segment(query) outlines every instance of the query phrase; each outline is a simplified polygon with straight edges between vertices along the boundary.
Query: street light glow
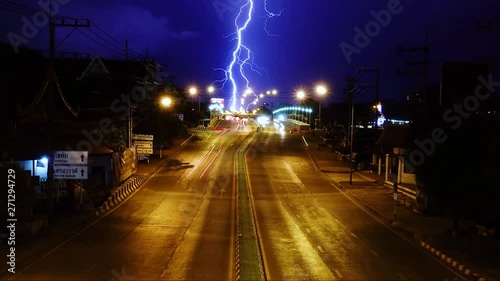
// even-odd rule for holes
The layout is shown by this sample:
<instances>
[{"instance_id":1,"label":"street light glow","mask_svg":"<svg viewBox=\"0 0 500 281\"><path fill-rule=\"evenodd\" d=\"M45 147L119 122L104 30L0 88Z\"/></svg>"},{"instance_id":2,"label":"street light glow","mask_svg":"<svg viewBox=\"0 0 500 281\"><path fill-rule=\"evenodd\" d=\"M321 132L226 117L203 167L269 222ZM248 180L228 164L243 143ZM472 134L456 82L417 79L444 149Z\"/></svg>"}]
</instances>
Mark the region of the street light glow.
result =
<instances>
[{"instance_id":1,"label":"street light glow","mask_svg":"<svg viewBox=\"0 0 500 281\"><path fill-rule=\"evenodd\" d=\"M210 86L207 88L207 92L210 93L214 93L215 91L215 87L214 86Z\"/></svg>"},{"instance_id":2,"label":"street light glow","mask_svg":"<svg viewBox=\"0 0 500 281\"><path fill-rule=\"evenodd\" d=\"M192 95L196 95L197 93L197 89L195 87L191 87L189 90L189 94Z\"/></svg>"},{"instance_id":3,"label":"street light glow","mask_svg":"<svg viewBox=\"0 0 500 281\"><path fill-rule=\"evenodd\" d=\"M305 98L306 94L305 91L301 90L299 90L296 94L297 99L301 100Z\"/></svg>"},{"instance_id":4,"label":"street light glow","mask_svg":"<svg viewBox=\"0 0 500 281\"><path fill-rule=\"evenodd\" d=\"M163 97L161 100L161 104L166 107L169 107L172 103L172 99L169 97Z\"/></svg>"},{"instance_id":5,"label":"street light glow","mask_svg":"<svg viewBox=\"0 0 500 281\"><path fill-rule=\"evenodd\" d=\"M316 87L316 90L317 94L321 95L325 95L327 92L327 88L325 86L321 85L320 85Z\"/></svg>"}]
</instances>

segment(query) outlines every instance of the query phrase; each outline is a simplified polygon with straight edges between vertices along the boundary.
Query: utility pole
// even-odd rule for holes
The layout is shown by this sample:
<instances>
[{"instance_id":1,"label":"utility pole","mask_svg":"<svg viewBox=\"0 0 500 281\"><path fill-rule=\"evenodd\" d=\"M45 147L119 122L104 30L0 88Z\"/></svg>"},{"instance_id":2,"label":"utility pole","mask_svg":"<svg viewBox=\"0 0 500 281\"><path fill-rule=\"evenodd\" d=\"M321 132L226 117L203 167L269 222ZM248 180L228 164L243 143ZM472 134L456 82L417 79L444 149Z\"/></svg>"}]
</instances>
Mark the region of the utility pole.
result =
<instances>
[{"instance_id":1,"label":"utility pole","mask_svg":"<svg viewBox=\"0 0 500 281\"><path fill-rule=\"evenodd\" d=\"M408 69L402 70L397 71L398 74L413 75L417 74L422 75L423 79L423 93L424 99L427 95L428 81L428 68L430 63L429 60L429 52L428 33L428 29L426 29L426 38L424 46L417 46L406 48L398 48L397 53L398 55L404 53L412 54L417 53L422 53L422 60L403 63L408 66L413 65L421 65L423 70L417 71L409 71Z\"/></svg>"},{"instance_id":2,"label":"utility pole","mask_svg":"<svg viewBox=\"0 0 500 281\"><path fill-rule=\"evenodd\" d=\"M46 186L47 190L48 220L52 220L54 212L53 207L53 187L54 181L53 172L53 165L54 151L53 147L54 139L53 130L55 118L55 97L54 93L56 81L55 60L55 51L56 47L55 40L55 31L56 27L71 27L75 28L82 27L90 27L90 20L83 20L85 23L81 23L82 20L74 19L69 19L62 17L58 17L57 23L52 12L53 8L53 0L51 0L50 3L49 15L50 49L49 61L48 78L48 94L46 106L47 114L47 141L49 154L48 161L48 169Z\"/></svg>"},{"instance_id":3,"label":"utility pole","mask_svg":"<svg viewBox=\"0 0 500 281\"><path fill-rule=\"evenodd\" d=\"M378 68L365 67L361 67L357 69L362 72L375 72L376 74L376 81L374 87L376 91L375 104L377 107L380 102L379 91L380 71L380 69ZM378 129L377 118L378 120L378 109L376 109L375 127L375 129Z\"/></svg>"},{"instance_id":4,"label":"utility pole","mask_svg":"<svg viewBox=\"0 0 500 281\"><path fill-rule=\"evenodd\" d=\"M353 77L347 77L346 80L348 84L347 89L344 91L348 94L349 104L349 114L348 129L351 133L348 133L348 139L350 147L349 164L349 171L350 175L349 180L350 185L352 185L352 164L353 146L354 124L354 104L353 100L354 90L354 82L357 80Z\"/></svg>"}]
</instances>

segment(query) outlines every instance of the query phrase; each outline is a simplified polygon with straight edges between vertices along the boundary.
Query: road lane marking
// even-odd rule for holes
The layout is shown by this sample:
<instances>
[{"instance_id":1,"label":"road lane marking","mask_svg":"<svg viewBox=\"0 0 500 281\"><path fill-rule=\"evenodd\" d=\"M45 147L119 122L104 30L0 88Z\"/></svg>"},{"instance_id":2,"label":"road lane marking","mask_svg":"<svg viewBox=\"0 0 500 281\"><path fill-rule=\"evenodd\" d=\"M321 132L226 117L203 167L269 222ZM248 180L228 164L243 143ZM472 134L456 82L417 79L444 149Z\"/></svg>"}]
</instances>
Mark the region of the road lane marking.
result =
<instances>
[{"instance_id":1,"label":"road lane marking","mask_svg":"<svg viewBox=\"0 0 500 281\"><path fill-rule=\"evenodd\" d=\"M377 253L373 250L371 250L371 253L374 255L378 257L379 256L378 253Z\"/></svg>"},{"instance_id":2,"label":"road lane marking","mask_svg":"<svg viewBox=\"0 0 500 281\"><path fill-rule=\"evenodd\" d=\"M301 219L299 218L301 218L299 214L296 214L297 218Z\"/></svg>"},{"instance_id":3,"label":"road lane marking","mask_svg":"<svg viewBox=\"0 0 500 281\"><path fill-rule=\"evenodd\" d=\"M199 164L203 162L208 155L212 152L215 146L216 145L212 145L211 149L205 153L201 159L197 162L191 171L187 176L189 179L189 177L195 170L199 165Z\"/></svg>"},{"instance_id":4,"label":"road lane marking","mask_svg":"<svg viewBox=\"0 0 500 281\"><path fill-rule=\"evenodd\" d=\"M306 230L310 235L311 231L308 227Z\"/></svg>"},{"instance_id":5,"label":"road lane marking","mask_svg":"<svg viewBox=\"0 0 500 281\"><path fill-rule=\"evenodd\" d=\"M421 247L416 245L411 241L398 232L394 229L389 226L383 221L370 211L367 210L363 203L355 201L346 191L344 191L342 185L337 186L331 178L329 178L330 184L344 196L356 206L363 211L369 216L379 223L388 230L400 238L405 241L419 251L432 259L454 274L457 274L457 272L451 268L441 262L438 258L434 256L429 254L427 250L425 250ZM462 280L467 281L468 279L461 275L457 276Z\"/></svg>"},{"instance_id":6,"label":"road lane marking","mask_svg":"<svg viewBox=\"0 0 500 281\"><path fill-rule=\"evenodd\" d=\"M320 245L317 245L318 250L322 253L324 253L324 251Z\"/></svg>"},{"instance_id":7,"label":"road lane marking","mask_svg":"<svg viewBox=\"0 0 500 281\"><path fill-rule=\"evenodd\" d=\"M310 147L309 146L304 136L302 136L302 138L306 146L306 147Z\"/></svg>"},{"instance_id":8,"label":"road lane marking","mask_svg":"<svg viewBox=\"0 0 500 281\"><path fill-rule=\"evenodd\" d=\"M350 232L351 236L354 236L352 237L357 238L357 236L352 232Z\"/></svg>"},{"instance_id":9,"label":"road lane marking","mask_svg":"<svg viewBox=\"0 0 500 281\"><path fill-rule=\"evenodd\" d=\"M210 168L212 164L221 152L221 149L219 149L219 150L216 155L215 155L211 161L207 166L203 172L200 176L199 178L201 179L209 168Z\"/></svg>"},{"instance_id":10,"label":"road lane marking","mask_svg":"<svg viewBox=\"0 0 500 281\"><path fill-rule=\"evenodd\" d=\"M217 138L222 136L227 133L230 129L231 128L228 128L226 129L220 134L215 138Z\"/></svg>"},{"instance_id":11,"label":"road lane marking","mask_svg":"<svg viewBox=\"0 0 500 281\"><path fill-rule=\"evenodd\" d=\"M254 227L256 228L258 247L260 255L262 259L262 268L264 272L264 278L268 278L271 276L269 271L269 267L264 245L260 237L262 237L260 226L258 221L258 217L253 205L255 202L253 196L251 181L250 172L249 173L247 154L250 149L254 147L256 141L260 138L260 134L250 142L246 148L243 153L243 159L246 179L247 189L249 197L251 210L252 214Z\"/></svg>"},{"instance_id":12,"label":"road lane marking","mask_svg":"<svg viewBox=\"0 0 500 281\"><path fill-rule=\"evenodd\" d=\"M305 149L309 157L314 169L315 169L316 172L321 171L318 168L316 163L314 159L313 160L313 156L310 153L308 149L308 146L306 146ZM303 137L304 138L304 142L305 142L305 138Z\"/></svg>"},{"instance_id":13,"label":"road lane marking","mask_svg":"<svg viewBox=\"0 0 500 281\"><path fill-rule=\"evenodd\" d=\"M70 236L58 245L36 259L30 262L23 268L16 273L18 274L24 272L28 269L53 253L57 251L71 241L82 234L118 209L134 196L130 195L116 205L107 212L100 216L94 221L79 231ZM178 155L184 148L194 135L195 134L191 134L191 136L184 141L174 153L167 159L172 159ZM133 194L137 192L144 186L157 174L162 170L158 169L141 184L136 189ZM16 277L9 277L8 280L9 280Z\"/></svg>"},{"instance_id":14,"label":"road lane marking","mask_svg":"<svg viewBox=\"0 0 500 281\"><path fill-rule=\"evenodd\" d=\"M339 271L335 269L335 273L337 274L339 278L343 278L343 276Z\"/></svg>"}]
</instances>

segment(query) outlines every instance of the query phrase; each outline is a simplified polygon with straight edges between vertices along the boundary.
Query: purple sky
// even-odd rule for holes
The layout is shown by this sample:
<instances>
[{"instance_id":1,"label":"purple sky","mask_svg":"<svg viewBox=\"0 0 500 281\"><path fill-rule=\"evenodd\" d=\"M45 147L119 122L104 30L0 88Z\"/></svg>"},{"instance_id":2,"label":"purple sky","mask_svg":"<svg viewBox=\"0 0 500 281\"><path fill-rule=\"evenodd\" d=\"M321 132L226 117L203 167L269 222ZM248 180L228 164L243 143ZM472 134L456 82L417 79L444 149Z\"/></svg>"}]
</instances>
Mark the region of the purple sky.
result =
<instances>
[{"instance_id":1,"label":"purple sky","mask_svg":"<svg viewBox=\"0 0 500 281\"><path fill-rule=\"evenodd\" d=\"M420 77L395 75L396 69L404 67L403 62L417 60L421 57L402 57L395 54L398 47L425 43L425 29L429 27L430 59L436 63L431 66L433 81L438 83L439 63L445 60L472 60L478 57L500 57L498 51L500 32L500 21L496 31L477 30L475 23L479 20L499 19L500 3L495 0L467 1L461 0L403 0L399 1L337 0L268 0L268 11L276 13L282 11L282 15L268 20L268 30L273 36L268 36L264 29L265 15L264 0L253 0L255 4L253 19L244 35L244 43L254 51L254 62L265 70L261 75L247 71L252 89L259 92L275 88L282 92L282 97L287 96L300 86L310 91L317 82L322 81L330 87L329 100L343 101L345 96L342 92L345 86L344 77L351 74L360 66L381 67L381 98L402 98L404 92L419 87ZM142 58L146 55L159 61L181 86L197 85L201 88L209 85L215 80L224 78L224 73L213 68L225 68L229 63L236 41L228 36L235 31L234 20L239 9L247 0L166 0L162 1L144 0L105 0L63 0L68 4L60 5L59 15L88 19L93 23L90 29L78 29L89 36L113 49L109 50L90 40L78 31L68 27L58 28L56 42L60 41L71 33L58 47L58 51L86 52L106 58L123 58L124 42L128 39L132 58L136 51ZM351 56L351 63L347 61L339 45L343 42L354 46L355 26L363 30L373 18L371 12L385 10L398 3L398 13L391 15L390 22L371 38L369 43ZM23 16L33 23L31 14L16 13L10 10L21 11L15 4L27 6L37 11L42 10L36 1L20 0L0 0L0 29L3 41L8 42L8 33L22 34ZM25 44L19 45L48 50L48 29L45 25ZM375 90L368 90L360 94L357 100L373 100ZM217 95L228 98L232 87L227 84ZM374 75L366 74L363 82L374 83ZM120 42L120 46L98 29L100 28ZM96 36L93 32L104 38L107 42Z\"/></svg>"}]
</instances>

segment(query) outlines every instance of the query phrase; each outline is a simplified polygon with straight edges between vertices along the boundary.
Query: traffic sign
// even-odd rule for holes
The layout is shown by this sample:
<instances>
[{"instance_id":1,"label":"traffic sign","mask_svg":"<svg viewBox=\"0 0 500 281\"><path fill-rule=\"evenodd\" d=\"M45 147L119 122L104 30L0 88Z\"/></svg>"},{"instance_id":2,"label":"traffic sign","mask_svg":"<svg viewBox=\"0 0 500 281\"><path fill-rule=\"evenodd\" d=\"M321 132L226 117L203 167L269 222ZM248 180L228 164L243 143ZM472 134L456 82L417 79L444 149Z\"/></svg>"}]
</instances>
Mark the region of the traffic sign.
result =
<instances>
[{"instance_id":1,"label":"traffic sign","mask_svg":"<svg viewBox=\"0 0 500 281\"><path fill-rule=\"evenodd\" d=\"M88 179L88 168L87 166L73 165L55 165L54 167L53 178L56 179Z\"/></svg>"},{"instance_id":2,"label":"traffic sign","mask_svg":"<svg viewBox=\"0 0 500 281\"><path fill-rule=\"evenodd\" d=\"M154 135L135 134L133 134L132 137L133 140L152 141L153 141Z\"/></svg>"},{"instance_id":3,"label":"traffic sign","mask_svg":"<svg viewBox=\"0 0 500 281\"><path fill-rule=\"evenodd\" d=\"M143 148L137 147L137 154L153 154L153 148Z\"/></svg>"},{"instance_id":4,"label":"traffic sign","mask_svg":"<svg viewBox=\"0 0 500 281\"><path fill-rule=\"evenodd\" d=\"M394 193L393 196L394 200L397 201L398 199L398 193Z\"/></svg>"},{"instance_id":5,"label":"traffic sign","mask_svg":"<svg viewBox=\"0 0 500 281\"><path fill-rule=\"evenodd\" d=\"M88 151L54 151L54 162L53 160L54 165L59 164L77 164L84 165L88 164Z\"/></svg>"},{"instance_id":6,"label":"traffic sign","mask_svg":"<svg viewBox=\"0 0 500 281\"><path fill-rule=\"evenodd\" d=\"M134 141L134 145L138 147L145 148L153 148L153 142L149 141Z\"/></svg>"}]
</instances>

